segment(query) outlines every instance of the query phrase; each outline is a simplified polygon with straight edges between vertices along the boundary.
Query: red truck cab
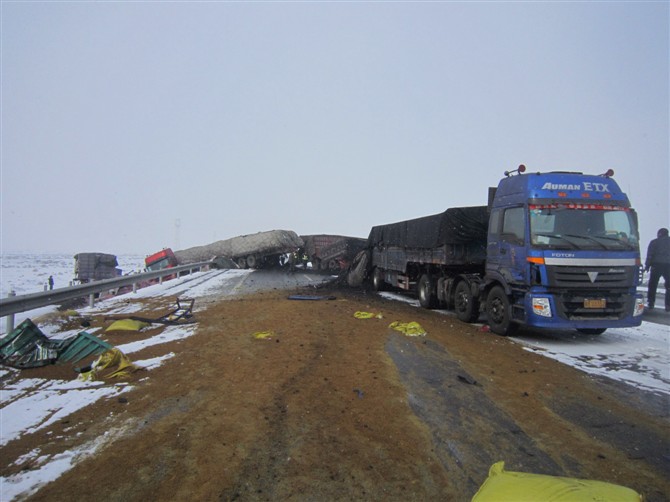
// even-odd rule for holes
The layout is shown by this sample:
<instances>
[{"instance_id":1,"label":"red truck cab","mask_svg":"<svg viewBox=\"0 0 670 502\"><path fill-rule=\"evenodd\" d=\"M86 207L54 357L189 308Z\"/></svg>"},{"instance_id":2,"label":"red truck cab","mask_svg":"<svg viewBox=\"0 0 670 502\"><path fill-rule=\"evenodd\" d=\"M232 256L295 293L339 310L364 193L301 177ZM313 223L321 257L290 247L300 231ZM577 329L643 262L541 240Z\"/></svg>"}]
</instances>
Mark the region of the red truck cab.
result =
<instances>
[{"instance_id":1,"label":"red truck cab","mask_svg":"<svg viewBox=\"0 0 670 502\"><path fill-rule=\"evenodd\" d=\"M145 260L146 269L150 271L154 271L177 266L177 260L171 248L166 248L162 250L146 257Z\"/></svg>"}]
</instances>

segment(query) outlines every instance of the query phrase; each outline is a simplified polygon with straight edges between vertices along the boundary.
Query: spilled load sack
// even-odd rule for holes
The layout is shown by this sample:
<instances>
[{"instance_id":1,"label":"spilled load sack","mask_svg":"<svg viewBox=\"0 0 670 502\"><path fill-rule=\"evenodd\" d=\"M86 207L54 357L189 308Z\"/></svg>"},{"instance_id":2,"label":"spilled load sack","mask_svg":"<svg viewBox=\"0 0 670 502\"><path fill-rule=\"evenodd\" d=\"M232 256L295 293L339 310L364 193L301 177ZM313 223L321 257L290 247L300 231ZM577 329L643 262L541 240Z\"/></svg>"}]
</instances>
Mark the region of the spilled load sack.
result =
<instances>
[{"instance_id":1,"label":"spilled load sack","mask_svg":"<svg viewBox=\"0 0 670 502\"><path fill-rule=\"evenodd\" d=\"M427 333L418 322L414 322L404 323L397 321L390 323L389 328L399 331L403 333L407 336L425 336Z\"/></svg>"},{"instance_id":2,"label":"spilled load sack","mask_svg":"<svg viewBox=\"0 0 670 502\"><path fill-rule=\"evenodd\" d=\"M105 331L107 332L112 331L140 331L151 324L141 321L130 319L124 319L113 322Z\"/></svg>"},{"instance_id":3,"label":"spilled load sack","mask_svg":"<svg viewBox=\"0 0 670 502\"><path fill-rule=\"evenodd\" d=\"M260 331L262 332L257 332L251 335L255 339L263 340L273 338L276 334L272 331Z\"/></svg>"},{"instance_id":4,"label":"spilled load sack","mask_svg":"<svg viewBox=\"0 0 670 502\"><path fill-rule=\"evenodd\" d=\"M472 499L472 502L534 502L538 501L549 502L640 502L644 499L640 494L626 487L599 481L508 471L504 471L504 462L496 462L490 469L489 476Z\"/></svg>"},{"instance_id":5,"label":"spilled load sack","mask_svg":"<svg viewBox=\"0 0 670 502\"><path fill-rule=\"evenodd\" d=\"M380 313L375 314L370 312L369 312L358 311L354 313L354 317L358 319L369 319L373 318L382 319L383 315Z\"/></svg>"},{"instance_id":6,"label":"spilled load sack","mask_svg":"<svg viewBox=\"0 0 670 502\"><path fill-rule=\"evenodd\" d=\"M98 378L106 379L113 378L127 378L129 375L143 368L132 363L125 354L116 348L112 348L101 355L91 366L90 371L82 371L79 377L80 380L87 381L94 380Z\"/></svg>"}]
</instances>

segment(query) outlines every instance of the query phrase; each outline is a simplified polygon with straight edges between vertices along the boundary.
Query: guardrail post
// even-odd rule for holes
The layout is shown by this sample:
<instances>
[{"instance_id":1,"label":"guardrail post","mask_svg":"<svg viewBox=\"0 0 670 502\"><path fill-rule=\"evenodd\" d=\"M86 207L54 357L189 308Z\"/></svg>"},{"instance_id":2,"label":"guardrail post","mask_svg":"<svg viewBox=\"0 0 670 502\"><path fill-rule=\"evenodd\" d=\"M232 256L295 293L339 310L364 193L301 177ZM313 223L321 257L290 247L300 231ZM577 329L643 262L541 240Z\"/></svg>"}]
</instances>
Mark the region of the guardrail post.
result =
<instances>
[{"instance_id":1,"label":"guardrail post","mask_svg":"<svg viewBox=\"0 0 670 502\"><path fill-rule=\"evenodd\" d=\"M89 307L94 307L95 303L95 294L93 293L92 292L89 296Z\"/></svg>"},{"instance_id":2,"label":"guardrail post","mask_svg":"<svg viewBox=\"0 0 670 502\"><path fill-rule=\"evenodd\" d=\"M137 292L137 283L134 282L132 285L132 292L135 293Z\"/></svg>"},{"instance_id":3,"label":"guardrail post","mask_svg":"<svg viewBox=\"0 0 670 502\"><path fill-rule=\"evenodd\" d=\"M10 333L14 330L15 316L14 314L9 314L6 318L6 334ZM12 290L8 293L8 297L12 297L16 296L16 291Z\"/></svg>"}]
</instances>

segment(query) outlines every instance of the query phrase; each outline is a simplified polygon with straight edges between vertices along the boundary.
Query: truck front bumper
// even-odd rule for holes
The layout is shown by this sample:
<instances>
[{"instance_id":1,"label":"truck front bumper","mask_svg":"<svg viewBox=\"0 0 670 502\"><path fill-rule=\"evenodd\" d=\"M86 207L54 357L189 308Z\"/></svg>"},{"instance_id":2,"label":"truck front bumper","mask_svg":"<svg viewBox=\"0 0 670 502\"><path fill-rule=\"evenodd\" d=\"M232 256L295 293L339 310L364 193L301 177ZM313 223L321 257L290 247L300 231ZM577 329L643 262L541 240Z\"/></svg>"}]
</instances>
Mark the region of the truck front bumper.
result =
<instances>
[{"instance_id":1,"label":"truck front bumper","mask_svg":"<svg viewBox=\"0 0 670 502\"><path fill-rule=\"evenodd\" d=\"M547 293L527 293L524 298L525 324L532 326L546 328L550 327L558 329L583 329L629 327L640 326L642 319L642 314L644 310L644 300L641 294L621 294L614 297L603 298L591 295L576 295L568 297Z\"/></svg>"}]
</instances>

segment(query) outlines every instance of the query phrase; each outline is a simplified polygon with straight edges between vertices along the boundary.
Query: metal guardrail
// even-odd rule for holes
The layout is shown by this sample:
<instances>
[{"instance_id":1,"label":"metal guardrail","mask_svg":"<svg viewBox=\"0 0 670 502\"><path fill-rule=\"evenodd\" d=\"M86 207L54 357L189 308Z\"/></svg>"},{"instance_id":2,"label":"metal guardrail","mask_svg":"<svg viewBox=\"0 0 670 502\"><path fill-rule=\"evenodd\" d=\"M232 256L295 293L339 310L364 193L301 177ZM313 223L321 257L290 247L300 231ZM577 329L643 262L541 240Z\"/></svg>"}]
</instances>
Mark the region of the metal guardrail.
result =
<instances>
[{"instance_id":1,"label":"metal guardrail","mask_svg":"<svg viewBox=\"0 0 670 502\"><path fill-rule=\"evenodd\" d=\"M149 280L174 275L178 276L185 271L192 272L211 265L212 262L207 261L160 270L128 275L118 278L109 279L42 292L4 298L0 298L0 318L41 307L57 304L72 299L89 297L89 304L93 303L95 294L115 289L120 287L132 285L135 292L138 283Z\"/></svg>"}]
</instances>

